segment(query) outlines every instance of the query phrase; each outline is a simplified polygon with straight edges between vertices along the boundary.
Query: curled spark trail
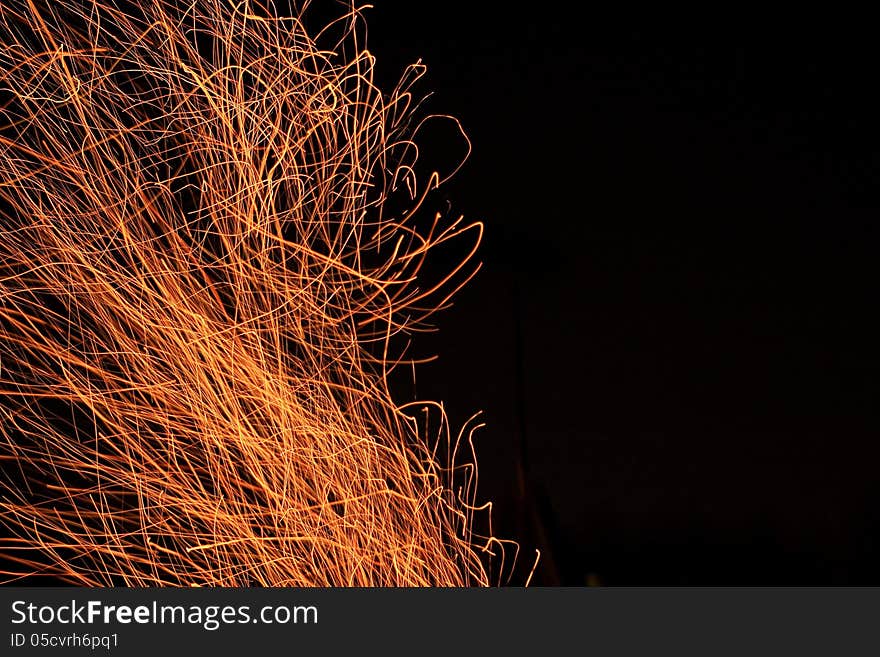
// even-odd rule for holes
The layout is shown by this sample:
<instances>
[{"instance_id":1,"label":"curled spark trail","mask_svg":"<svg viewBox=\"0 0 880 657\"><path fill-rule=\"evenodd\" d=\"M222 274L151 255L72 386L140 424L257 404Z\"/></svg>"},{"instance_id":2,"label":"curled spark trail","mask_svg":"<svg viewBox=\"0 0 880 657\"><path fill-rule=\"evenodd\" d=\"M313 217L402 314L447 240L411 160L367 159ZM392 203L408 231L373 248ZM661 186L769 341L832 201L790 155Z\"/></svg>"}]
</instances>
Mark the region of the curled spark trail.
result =
<instances>
[{"instance_id":1,"label":"curled spark trail","mask_svg":"<svg viewBox=\"0 0 880 657\"><path fill-rule=\"evenodd\" d=\"M451 433L440 403L397 404L390 393L389 374L404 360L401 339L419 329L476 271L472 258L483 228L438 216L426 224L419 207L441 176L417 176L418 104L412 93L423 67L411 66L394 89L380 90L374 80L374 58L364 47L363 13L354 7L314 30L306 7L280 17L251 2L228 0L148 0L135 4L87 0L10 0L0 9L0 522L7 533L0 541L6 580L38 574L81 585L182 586L488 585L487 554L505 555L506 542L476 534L476 477L468 427ZM473 250L446 276L428 280L423 267L435 247L451 239L473 241Z\"/></svg>"}]
</instances>

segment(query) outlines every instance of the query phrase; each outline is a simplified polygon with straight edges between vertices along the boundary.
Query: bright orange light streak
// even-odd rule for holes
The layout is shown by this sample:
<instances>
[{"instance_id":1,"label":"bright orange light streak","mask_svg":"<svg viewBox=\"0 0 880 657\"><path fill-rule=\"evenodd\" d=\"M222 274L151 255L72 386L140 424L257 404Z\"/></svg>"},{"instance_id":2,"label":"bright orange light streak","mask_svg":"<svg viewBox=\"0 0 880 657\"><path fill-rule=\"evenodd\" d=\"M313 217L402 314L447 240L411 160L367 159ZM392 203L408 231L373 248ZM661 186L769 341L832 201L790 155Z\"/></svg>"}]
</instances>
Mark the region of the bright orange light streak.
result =
<instances>
[{"instance_id":1,"label":"bright orange light streak","mask_svg":"<svg viewBox=\"0 0 880 657\"><path fill-rule=\"evenodd\" d=\"M136 3L10 0L0 10L0 463L0 522L10 535L0 541L7 579L38 573L83 585L359 585L489 585L485 554L506 542L474 534L474 514L492 507L475 505L476 463L458 461L459 442L470 444L473 425L453 435L439 403L397 404L387 377L404 358L397 341L416 330L472 276L482 226L438 218L424 231L420 208L441 177L416 178L417 107L412 88L424 69L413 65L391 93L374 84L374 57L365 49L361 9L354 8L318 31L307 29L309 12L286 18L267 13L254 2L146 0ZM436 246L454 238L473 241L464 258L436 280L427 280L422 267Z\"/></svg>"}]
</instances>

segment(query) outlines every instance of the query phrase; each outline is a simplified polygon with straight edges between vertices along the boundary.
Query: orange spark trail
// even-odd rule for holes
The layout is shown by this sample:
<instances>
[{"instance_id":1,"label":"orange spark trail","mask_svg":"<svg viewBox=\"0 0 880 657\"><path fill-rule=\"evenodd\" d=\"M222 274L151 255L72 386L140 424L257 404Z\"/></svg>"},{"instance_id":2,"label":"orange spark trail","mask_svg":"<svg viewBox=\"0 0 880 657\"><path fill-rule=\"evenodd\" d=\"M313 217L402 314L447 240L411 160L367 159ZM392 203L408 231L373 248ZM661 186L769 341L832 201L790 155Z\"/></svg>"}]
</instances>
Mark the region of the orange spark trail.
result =
<instances>
[{"instance_id":1,"label":"orange spark trail","mask_svg":"<svg viewBox=\"0 0 880 657\"><path fill-rule=\"evenodd\" d=\"M397 404L390 393L389 374L403 359L401 345L476 272L472 261L483 227L437 217L427 228L418 208L441 177L416 175L418 118L413 86L424 70L411 66L395 89L381 91L374 82L374 57L364 48L363 13L354 7L318 31L309 26L307 9L281 18L246 0L146 0L136 5L88 0L10 0L0 8L0 498L1 550L7 580L38 573L80 585L459 586L490 584L486 555L512 546L475 533L476 479L470 436L474 425L452 434L439 403ZM438 281L428 280L423 267L435 247L451 239L473 241L468 257Z\"/></svg>"}]
</instances>

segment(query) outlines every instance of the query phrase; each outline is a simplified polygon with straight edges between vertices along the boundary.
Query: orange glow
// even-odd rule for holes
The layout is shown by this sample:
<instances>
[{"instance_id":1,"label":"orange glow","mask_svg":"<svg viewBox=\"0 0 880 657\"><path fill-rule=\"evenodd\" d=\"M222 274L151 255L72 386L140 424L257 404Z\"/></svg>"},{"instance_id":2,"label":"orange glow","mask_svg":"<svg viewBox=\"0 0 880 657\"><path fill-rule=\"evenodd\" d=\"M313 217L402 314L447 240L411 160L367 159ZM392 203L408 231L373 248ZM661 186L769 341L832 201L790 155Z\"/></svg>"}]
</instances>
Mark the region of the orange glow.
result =
<instances>
[{"instance_id":1,"label":"orange glow","mask_svg":"<svg viewBox=\"0 0 880 657\"><path fill-rule=\"evenodd\" d=\"M0 454L0 522L7 530L0 553L10 564L5 579L40 573L80 585L459 586L490 584L488 553L502 559L516 546L474 534L474 514L491 508L475 505L476 472L470 426L451 432L440 403L397 404L389 390L389 374L405 361L402 344L476 272L473 258L483 227L438 217L426 226L419 207L441 177L416 175L418 118L412 88L424 69L413 65L390 93L374 86L374 58L364 47L363 14L355 7L320 32L306 28L308 13L280 18L245 0L145 0L139 10L84 0L11 0L0 11ZM437 245L453 239L471 240L468 257L436 282L424 279L423 264Z\"/></svg>"}]
</instances>

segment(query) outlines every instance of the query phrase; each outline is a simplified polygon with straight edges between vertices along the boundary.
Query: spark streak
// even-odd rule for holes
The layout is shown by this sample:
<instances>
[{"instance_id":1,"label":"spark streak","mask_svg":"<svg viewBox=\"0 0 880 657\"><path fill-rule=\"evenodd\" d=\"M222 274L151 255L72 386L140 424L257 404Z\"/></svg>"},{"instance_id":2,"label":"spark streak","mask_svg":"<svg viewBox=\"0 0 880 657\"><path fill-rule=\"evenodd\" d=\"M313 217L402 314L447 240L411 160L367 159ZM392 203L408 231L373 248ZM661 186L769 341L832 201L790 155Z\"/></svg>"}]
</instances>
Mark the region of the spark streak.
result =
<instances>
[{"instance_id":1,"label":"spark streak","mask_svg":"<svg viewBox=\"0 0 880 657\"><path fill-rule=\"evenodd\" d=\"M475 493L476 461L458 462L475 424L451 433L440 403L397 404L391 395L389 375L404 360L399 344L428 320L477 270L472 261L483 227L438 217L426 228L419 207L440 176L417 176L418 104L413 94L424 67L413 65L390 93L376 87L373 56L363 47L363 12L354 6L318 31L310 27L306 6L283 18L251 2L151 0L133 4L87 0L10 0L0 10L0 453L0 522L10 535L0 540L8 579L39 573L80 585L181 586L489 585L485 554L506 543L474 534ZM473 250L437 283L425 279L424 264L435 247L451 239L473 239Z\"/></svg>"}]
</instances>

